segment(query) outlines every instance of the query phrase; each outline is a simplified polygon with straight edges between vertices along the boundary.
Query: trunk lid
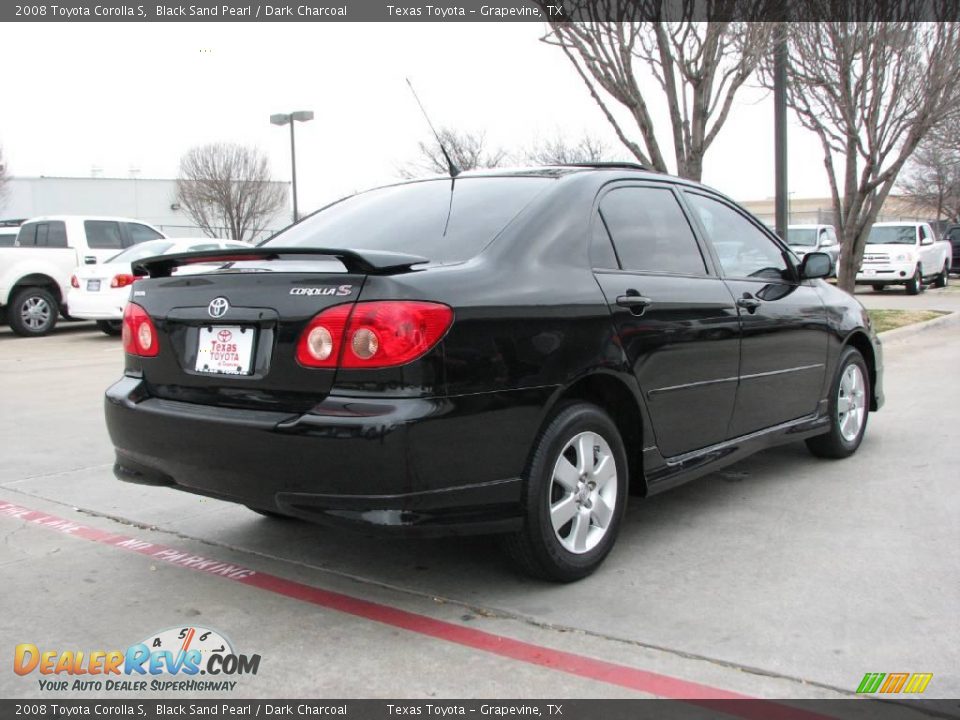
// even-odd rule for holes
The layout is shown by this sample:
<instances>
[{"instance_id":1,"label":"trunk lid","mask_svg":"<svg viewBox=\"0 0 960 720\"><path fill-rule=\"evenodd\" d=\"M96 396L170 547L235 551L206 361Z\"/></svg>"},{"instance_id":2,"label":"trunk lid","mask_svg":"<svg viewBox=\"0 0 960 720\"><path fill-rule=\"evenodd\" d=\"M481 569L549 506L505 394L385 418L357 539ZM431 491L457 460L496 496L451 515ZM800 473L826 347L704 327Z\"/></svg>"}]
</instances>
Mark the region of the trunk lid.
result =
<instances>
[{"instance_id":1,"label":"trunk lid","mask_svg":"<svg viewBox=\"0 0 960 720\"><path fill-rule=\"evenodd\" d=\"M160 256L133 263L134 274L151 276L132 285L130 300L143 308L153 320L159 339L159 353L154 357L127 356L128 370L141 371L150 395L166 399L207 405L304 413L326 397L336 378L336 368L303 368L296 360L296 345L303 330L314 316L329 307L357 301L368 274L360 269L382 274L401 272L424 259L397 255L359 258L347 251L294 250L288 251L248 249Z\"/></svg>"}]
</instances>

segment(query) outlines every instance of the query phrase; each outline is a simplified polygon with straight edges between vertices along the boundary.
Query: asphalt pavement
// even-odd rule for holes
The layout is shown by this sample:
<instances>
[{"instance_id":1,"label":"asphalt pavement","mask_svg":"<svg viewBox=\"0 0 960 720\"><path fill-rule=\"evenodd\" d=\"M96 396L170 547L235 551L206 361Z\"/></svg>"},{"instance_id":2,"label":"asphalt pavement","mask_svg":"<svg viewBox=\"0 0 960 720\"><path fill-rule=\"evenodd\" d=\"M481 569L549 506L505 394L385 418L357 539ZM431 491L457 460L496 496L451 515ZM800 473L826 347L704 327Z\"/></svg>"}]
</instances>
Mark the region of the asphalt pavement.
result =
<instances>
[{"instance_id":1,"label":"asphalt pavement","mask_svg":"<svg viewBox=\"0 0 960 720\"><path fill-rule=\"evenodd\" d=\"M799 444L766 451L735 466L649 500L632 499L617 546L603 567L587 580L564 586L532 581L511 570L491 538L391 541L298 523L266 519L238 506L170 490L119 483L111 473L112 451L102 417L102 390L122 372L121 345L85 324L65 324L47 338L21 339L0 328L0 437L4 438L0 468L0 654L0 697L77 696L39 689L37 674L19 676L11 670L12 645L32 642L42 649L122 649L164 629L188 626L218 629L242 652L262 655L259 673L237 679L242 697L689 697L836 698L852 696L865 672L933 672L925 697L960 697L957 610L960 606L960 513L955 448L960 412L960 332L955 324L886 346L886 408L870 417L865 441L856 456L843 461L816 460ZM925 292L942 309L960 309L960 292Z\"/></svg>"}]
</instances>

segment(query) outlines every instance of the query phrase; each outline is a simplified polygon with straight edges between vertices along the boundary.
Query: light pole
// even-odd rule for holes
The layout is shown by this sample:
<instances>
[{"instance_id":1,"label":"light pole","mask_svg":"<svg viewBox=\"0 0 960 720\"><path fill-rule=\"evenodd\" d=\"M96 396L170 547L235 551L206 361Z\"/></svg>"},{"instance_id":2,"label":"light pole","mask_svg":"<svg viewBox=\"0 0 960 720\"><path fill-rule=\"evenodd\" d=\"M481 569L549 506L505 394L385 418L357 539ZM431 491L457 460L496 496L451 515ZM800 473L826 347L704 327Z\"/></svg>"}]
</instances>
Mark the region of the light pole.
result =
<instances>
[{"instance_id":1,"label":"light pole","mask_svg":"<svg viewBox=\"0 0 960 720\"><path fill-rule=\"evenodd\" d=\"M275 125L282 126L288 124L290 125L291 163L292 181L293 211L293 220L295 224L298 220L297 188L296 179L295 146L295 140L294 125L297 121L302 122L311 121L314 117L313 111L296 111L288 114L274 114L270 116L270 122Z\"/></svg>"}]
</instances>

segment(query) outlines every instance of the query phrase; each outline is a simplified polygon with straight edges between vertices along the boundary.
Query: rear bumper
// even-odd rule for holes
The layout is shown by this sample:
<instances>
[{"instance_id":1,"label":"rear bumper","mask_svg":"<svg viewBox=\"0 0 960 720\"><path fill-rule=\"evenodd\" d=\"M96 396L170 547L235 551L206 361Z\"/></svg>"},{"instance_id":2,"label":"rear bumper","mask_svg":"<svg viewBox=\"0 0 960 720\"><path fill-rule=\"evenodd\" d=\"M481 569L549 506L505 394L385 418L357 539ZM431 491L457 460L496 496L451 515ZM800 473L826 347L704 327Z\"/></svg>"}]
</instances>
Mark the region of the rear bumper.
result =
<instances>
[{"instance_id":1,"label":"rear bumper","mask_svg":"<svg viewBox=\"0 0 960 720\"><path fill-rule=\"evenodd\" d=\"M127 293L106 291L96 294L79 291L75 289L71 289L67 296L67 304L71 317L80 319L101 320L122 320L124 306L127 300Z\"/></svg>"},{"instance_id":2,"label":"rear bumper","mask_svg":"<svg viewBox=\"0 0 960 720\"><path fill-rule=\"evenodd\" d=\"M350 525L414 535L430 535L504 532L519 528L521 521L521 473L538 426L544 397L532 391L437 399L401 398L382 400L330 396L306 414L213 407L149 397L141 379L125 377L106 391L105 405L107 425L116 450L115 474L121 480L169 487L287 514L315 522Z\"/></svg>"}]
</instances>

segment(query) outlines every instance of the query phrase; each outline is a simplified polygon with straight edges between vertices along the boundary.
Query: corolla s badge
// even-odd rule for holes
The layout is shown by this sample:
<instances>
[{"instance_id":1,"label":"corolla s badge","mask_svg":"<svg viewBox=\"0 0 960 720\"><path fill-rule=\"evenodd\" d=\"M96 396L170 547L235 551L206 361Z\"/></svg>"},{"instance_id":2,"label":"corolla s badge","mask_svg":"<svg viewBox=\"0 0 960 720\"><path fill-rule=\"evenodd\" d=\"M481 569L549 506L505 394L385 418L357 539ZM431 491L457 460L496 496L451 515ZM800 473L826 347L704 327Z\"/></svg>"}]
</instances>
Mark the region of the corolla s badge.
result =
<instances>
[{"instance_id":1,"label":"corolla s badge","mask_svg":"<svg viewBox=\"0 0 960 720\"><path fill-rule=\"evenodd\" d=\"M208 307L208 313L211 317L216 318L223 317L229 308L229 303L227 299L223 297L217 297L211 301Z\"/></svg>"}]
</instances>

